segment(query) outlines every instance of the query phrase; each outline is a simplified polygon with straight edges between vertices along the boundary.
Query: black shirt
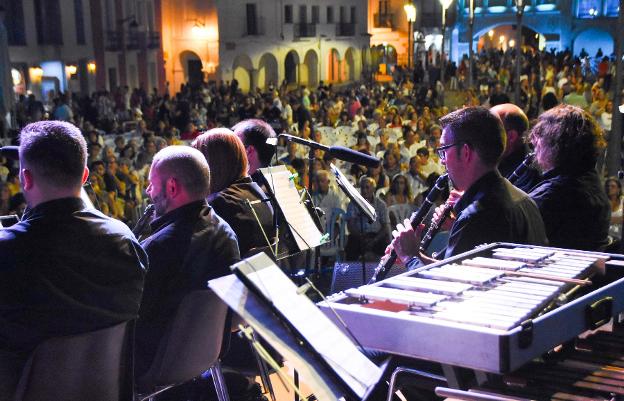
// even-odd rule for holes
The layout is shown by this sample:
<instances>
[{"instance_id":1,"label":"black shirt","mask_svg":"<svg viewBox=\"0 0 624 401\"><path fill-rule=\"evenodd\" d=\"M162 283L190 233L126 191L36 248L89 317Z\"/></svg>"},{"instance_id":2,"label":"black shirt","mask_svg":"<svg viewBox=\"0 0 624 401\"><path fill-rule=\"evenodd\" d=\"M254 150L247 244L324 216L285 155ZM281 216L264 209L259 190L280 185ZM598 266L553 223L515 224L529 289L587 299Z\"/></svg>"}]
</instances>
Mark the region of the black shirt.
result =
<instances>
[{"instance_id":1,"label":"black shirt","mask_svg":"<svg viewBox=\"0 0 624 401\"><path fill-rule=\"evenodd\" d=\"M502 160L499 165L498 169L502 176L509 179L510 177L523 162L527 158L528 151L525 146L521 146ZM515 186L525 192L529 192L534 187L541 181L541 175L538 169L530 165L521 173L511 181Z\"/></svg>"},{"instance_id":2,"label":"black shirt","mask_svg":"<svg viewBox=\"0 0 624 401\"><path fill-rule=\"evenodd\" d=\"M607 243L611 211L609 201L603 189L597 174L593 169L583 172L564 172L558 169L553 169L543 174L543 181L534 188L529 194L538 206L544 221L548 238L551 246L592 251L600 251Z\"/></svg>"},{"instance_id":3,"label":"black shirt","mask_svg":"<svg viewBox=\"0 0 624 401\"><path fill-rule=\"evenodd\" d=\"M147 260L147 256L128 227L119 221L109 218L98 211L87 207L80 198L65 198L41 203L25 214L22 221L8 228L0 229L0 349L15 352L28 352L45 339L92 331L136 318L142 291Z\"/></svg>"},{"instance_id":4,"label":"black shirt","mask_svg":"<svg viewBox=\"0 0 624 401\"><path fill-rule=\"evenodd\" d=\"M543 222L536 204L530 199L526 193L516 188L512 185L497 172L489 172L479 179L466 191L454 207L457 218L450 230L449 243L445 253L445 258L471 250L477 245L496 242L508 242L539 245L546 245L547 241Z\"/></svg>"},{"instance_id":5,"label":"black shirt","mask_svg":"<svg viewBox=\"0 0 624 401\"><path fill-rule=\"evenodd\" d=\"M235 233L238 239L238 247L242 256L246 255L252 248L259 248L268 246L265 233L272 244L275 235L273 224L273 209L262 189L247 176L236 181L213 197L209 202L214 211L228 223ZM264 200L250 206L246 201L251 201Z\"/></svg>"},{"instance_id":6,"label":"black shirt","mask_svg":"<svg viewBox=\"0 0 624 401\"><path fill-rule=\"evenodd\" d=\"M145 287L137 324L137 369L139 373L149 366L168 324L175 314L178 306L186 294L194 290L207 288L207 281L230 273L229 266L240 260L236 236L228 224L224 221L202 200L184 205L157 218L150 225L153 234L142 242L150 261L150 267L145 280Z\"/></svg>"}]
</instances>

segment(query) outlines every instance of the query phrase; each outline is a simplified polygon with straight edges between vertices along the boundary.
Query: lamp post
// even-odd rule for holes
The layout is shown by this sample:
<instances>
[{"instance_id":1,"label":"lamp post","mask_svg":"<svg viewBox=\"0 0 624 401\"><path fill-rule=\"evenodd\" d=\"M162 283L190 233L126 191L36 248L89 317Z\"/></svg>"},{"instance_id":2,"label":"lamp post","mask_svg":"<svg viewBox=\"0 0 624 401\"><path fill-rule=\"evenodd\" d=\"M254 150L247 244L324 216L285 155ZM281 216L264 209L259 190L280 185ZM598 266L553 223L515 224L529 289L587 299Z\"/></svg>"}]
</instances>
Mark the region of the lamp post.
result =
<instances>
[{"instance_id":1,"label":"lamp post","mask_svg":"<svg viewBox=\"0 0 624 401\"><path fill-rule=\"evenodd\" d=\"M473 38L474 32L473 34L474 20L474 0L469 0L469 17L468 21L469 29L469 53L468 72L469 76L468 77L468 87L471 88L473 87Z\"/></svg>"},{"instance_id":2,"label":"lamp post","mask_svg":"<svg viewBox=\"0 0 624 401\"><path fill-rule=\"evenodd\" d=\"M515 76L514 78L515 84L514 101L517 106L520 106L520 80L521 68L522 46L522 21L524 10L524 0L515 0L517 9L516 12L517 19L516 36L516 41L515 49L516 53L515 68Z\"/></svg>"},{"instance_id":3,"label":"lamp post","mask_svg":"<svg viewBox=\"0 0 624 401\"><path fill-rule=\"evenodd\" d=\"M413 51L413 24L416 19L416 9L412 1L410 0L404 4L404 9L408 23L408 58L407 65L408 69L412 67Z\"/></svg>"},{"instance_id":4,"label":"lamp post","mask_svg":"<svg viewBox=\"0 0 624 401\"><path fill-rule=\"evenodd\" d=\"M445 71L445 42L446 20L446 14L447 10L452 2L452 0L439 0L442 7L442 38L441 53L440 57L441 63L440 65L441 69L440 79L444 87L445 77L444 79Z\"/></svg>"}]
</instances>

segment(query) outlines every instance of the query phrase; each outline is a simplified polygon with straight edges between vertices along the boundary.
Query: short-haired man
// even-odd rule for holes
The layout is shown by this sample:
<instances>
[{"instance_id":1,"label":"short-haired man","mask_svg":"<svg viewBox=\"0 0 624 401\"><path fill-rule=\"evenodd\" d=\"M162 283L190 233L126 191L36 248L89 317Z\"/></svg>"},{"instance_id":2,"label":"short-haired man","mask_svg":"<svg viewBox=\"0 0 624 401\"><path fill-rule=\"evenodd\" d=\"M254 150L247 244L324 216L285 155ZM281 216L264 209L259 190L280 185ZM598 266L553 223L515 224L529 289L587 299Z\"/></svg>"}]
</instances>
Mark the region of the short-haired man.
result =
<instances>
[{"instance_id":1,"label":"short-haired man","mask_svg":"<svg viewBox=\"0 0 624 401\"><path fill-rule=\"evenodd\" d=\"M240 122L233 126L232 130L241 140L245 146L249 163L249 174L255 182L259 182L258 178L256 173L258 169L269 166L275 151L275 147L266 143L267 139L276 137L275 131L267 122L257 119L248 119Z\"/></svg>"},{"instance_id":2,"label":"short-haired man","mask_svg":"<svg viewBox=\"0 0 624 401\"><path fill-rule=\"evenodd\" d=\"M506 146L500 163L498 169L502 176L506 178L510 178L526 158L529 153L528 147L525 142L525 137L529 128L529 121L522 109L515 105L510 103L505 103L494 106L490 110L500 118L505 129L506 135ZM518 172L517 176L513 177L512 182L515 186L527 192L540 182L540 171L531 165L528 165L524 172Z\"/></svg>"},{"instance_id":3,"label":"short-haired man","mask_svg":"<svg viewBox=\"0 0 624 401\"><path fill-rule=\"evenodd\" d=\"M567 105L560 105L542 114L531 132L531 140L535 148L537 165L544 171L542 182L528 193L538 206L544 221L550 246L596 251L601 250L608 244L608 231L610 219L610 204L601 184L595 168L598 152L604 145L601 130L591 115L578 107Z\"/></svg>"},{"instance_id":4,"label":"short-haired man","mask_svg":"<svg viewBox=\"0 0 624 401\"><path fill-rule=\"evenodd\" d=\"M480 244L500 241L546 245L546 237L542 220L536 205L524 192L516 188L500 175L497 166L505 147L505 133L500 119L486 108L480 107L468 107L451 113L441 119L443 130L440 143L440 147L436 149L441 161L445 164L449 177L457 191L462 193L453 206L453 211L457 217L450 230L449 243L444 255L445 258L470 250ZM402 261L406 262L419 254L418 247L420 239L411 227L400 227L400 233L393 243L394 248Z\"/></svg>"},{"instance_id":5,"label":"short-haired man","mask_svg":"<svg viewBox=\"0 0 624 401\"><path fill-rule=\"evenodd\" d=\"M147 260L147 256L128 227L87 206L80 198L81 189L88 176L86 143L79 129L67 122L53 121L42 121L27 125L21 130L19 151L21 188L29 208L21 222L0 231L0 387L0 399L11 399L23 365L31 351L40 343L49 338L93 331L136 318L140 303Z\"/></svg>"},{"instance_id":6,"label":"short-haired man","mask_svg":"<svg viewBox=\"0 0 624 401\"><path fill-rule=\"evenodd\" d=\"M146 279L137 328L137 373L143 373L149 368L168 323L174 316L178 306L185 295L194 290L207 288L207 280L229 274L229 266L240 260L236 236L228 224L219 217L204 200L209 195L210 173L206 159L200 151L187 146L170 146L158 152L153 159L149 176L149 185L146 191L155 206L155 216L150 225L152 234L142 242L151 262Z\"/></svg>"}]
</instances>

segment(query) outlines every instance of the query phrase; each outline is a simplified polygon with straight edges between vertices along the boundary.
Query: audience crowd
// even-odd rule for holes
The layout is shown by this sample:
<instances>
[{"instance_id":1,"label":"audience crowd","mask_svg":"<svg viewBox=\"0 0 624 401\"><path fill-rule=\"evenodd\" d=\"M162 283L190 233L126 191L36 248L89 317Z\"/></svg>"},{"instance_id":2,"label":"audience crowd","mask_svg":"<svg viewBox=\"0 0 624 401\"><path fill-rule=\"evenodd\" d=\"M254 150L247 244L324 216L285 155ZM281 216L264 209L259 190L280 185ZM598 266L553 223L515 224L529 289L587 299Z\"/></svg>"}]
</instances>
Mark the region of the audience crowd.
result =
<instances>
[{"instance_id":1,"label":"audience crowd","mask_svg":"<svg viewBox=\"0 0 624 401\"><path fill-rule=\"evenodd\" d=\"M245 93L238 86L238 82L208 82L194 88L184 84L174 96L125 87L98 92L89 97L50 93L45 103L32 96L20 96L14 111L18 127L44 118L70 121L80 128L87 139L90 176L86 190L95 206L106 214L132 226L147 203L146 189L151 161L159 150L170 145L189 144L204 131L217 127L231 127L243 119L258 118L269 122L277 133L285 132L328 145L340 144L379 157L383 161L379 168L366 168L330 159L318 151L311 168L308 164L308 149L298 144L279 142L274 163L286 164L297 173L297 185L310 188L321 208L330 214L333 208L347 209L347 200L338 192L326 173L333 161L357 186L363 176L370 177L375 196L385 203L391 215L385 221L391 224L405 216L406 211L417 208L428 188L444 170L434 149L438 146L441 134L438 119L449 112L448 106L479 105L492 106L513 101L515 55L512 51L486 49L475 55L472 88L468 84L468 60L465 56L458 65L448 62L445 74L447 82L439 83L440 69L432 66L425 70L419 65L413 70L397 67L393 69L393 80L388 83L365 81L334 87L321 82L316 89L285 83ZM608 95L614 72L614 64L607 56L576 57L569 51L560 52L527 50L522 58L520 106L531 119L560 102L582 107L593 115L608 135L610 130L613 104ZM10 160L1 159L0 164L0 215L23 212L25 205L20 189L17 166Z\"/></svg>"}]
</instances>

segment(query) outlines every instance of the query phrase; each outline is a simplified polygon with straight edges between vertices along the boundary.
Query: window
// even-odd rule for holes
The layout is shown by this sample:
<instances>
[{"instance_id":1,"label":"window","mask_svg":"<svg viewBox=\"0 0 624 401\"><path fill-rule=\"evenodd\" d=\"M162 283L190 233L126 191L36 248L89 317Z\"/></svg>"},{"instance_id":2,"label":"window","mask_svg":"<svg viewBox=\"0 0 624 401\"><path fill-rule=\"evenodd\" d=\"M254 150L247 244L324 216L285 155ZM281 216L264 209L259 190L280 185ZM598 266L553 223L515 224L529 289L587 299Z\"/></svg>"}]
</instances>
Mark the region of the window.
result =
<instances>
[{"instance_id":1,"label":"window","mask_svg":"<svg viewBox=\"0 0 624 401\"><path fill-rule=\"evenodd\" d=\"M257 21L256 8L256 4L250 3L246 3L246 17L247 31L247 35L257 35L258 33Z\"/></svg>"},{"instance_id":2,"label":"window","mask_svg":"<svg viewBox=\"0 0 624 401\"><path fill-rule=\"evenodd\" d=\"M85 33L83 13L83 5L82 0L74 0L74 10L75 18L76 36L77 44L81 45L85 45Z\"/></svg>"},{"instance_id":3,"label":"window","mask_svg":"<svg viewBox=\"0 0 624 401\"><path fill-rule=\"evenodd\" d=\"M57 0L34 0L35 16L35 21L37 33L37 43L43 45L63 45L62 26L59 1Z\"/></svg>"},{"instance_id":4,"label":"window","mask_svg":"<svg viewBox=\"0 0 624 401\"><path fill-rule=\"evenodd\" d=\"M332 6L328 6L326 10L327 14L327 23L329 24L334 23L334 11Z\"/></svg>"},{"instance_id":5,"label":"window","mask_svg":"<svg viewBox=\"0 0 624 401\"><path fill-rule=\"evenodd\" d=\"M592 18L596 17L601 14L601 0L579 0L578 5L577 18Z\"/></svg>"},{"instance_id":6,"label":"window","mask_svg":"<svg viewBox=\"0 0 624 401\"><path fill-rule=\"evenodd\" d=\"M352 6L350 10L350 22L353 24L357 23L356 22L356 7Z\"/></svg>"},{"instance_id":7,"label":"window","mask_svg":"<svg viewBox=\"0 0 624 401\"><path fill-rule=\"evenodd\" d=\"M292 24L293 22L293 10L292 5L285 5L284 8L284 23Z\"/></svg>"},{"instance_id":8,"label":"window","mask_svg":"<svg viewBox=\"0 0 624 401\"><path fill-rule=\"evenodd\" d=\"M4 7L5 11L5 16L4 23L7 30L7 34L8 44L11 46L26 46L25 26L22 0L0 0L0 5Z\"/></svg>"},{"instance_id":9,"label":"window","mask_svg":"<svg viewBox=\"0 0 624 401\"><path fill-rule=\"evenodd\" d=\"M346 7L341 5L339 10L340 14L339 18L340 18L339 22L342 23L346 23Z\"/></svg>"},{"instance_id":10,"label":"window","mask_svg":"<svg viewBox=\"0 0 624 401\"><path fill-rule=\"evenodd\" d=\"M307 22L307 7L304 5L300 5L299 8L299 22L302 24L306 24Z\"/></svg>"},{"instance_id":11,"label":"window","mask_svg":"<svg viewBox=\"0 0 624 401\"><path fill-rule=\"evenodd\" d=\"M388 6L389 1L387 0L380 0L379 3L379 13L380 15L384 15L388 14L388 12L389 4Z\"/></svg>"},{"instance_id":12,"label":"window","mask_svg":"<svg viewBox=\"0 0 624 401\"><path fill-rule=\"evenodd\" d=\"M311 12L312 12L311 18L311 22L314 24L318 24L320 21L320 11L319 6L312 6Z\"/></svg>"}]
</instances>

